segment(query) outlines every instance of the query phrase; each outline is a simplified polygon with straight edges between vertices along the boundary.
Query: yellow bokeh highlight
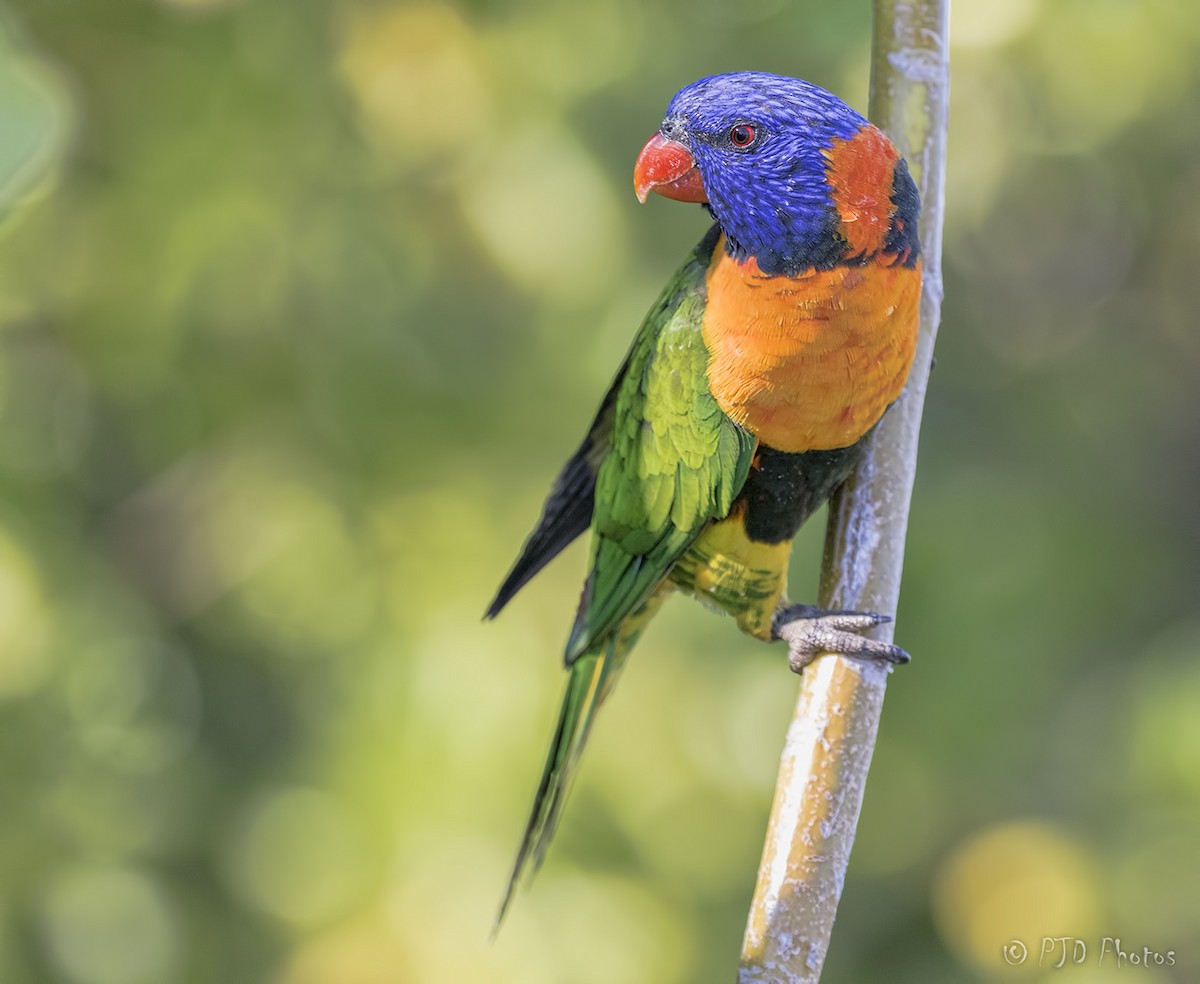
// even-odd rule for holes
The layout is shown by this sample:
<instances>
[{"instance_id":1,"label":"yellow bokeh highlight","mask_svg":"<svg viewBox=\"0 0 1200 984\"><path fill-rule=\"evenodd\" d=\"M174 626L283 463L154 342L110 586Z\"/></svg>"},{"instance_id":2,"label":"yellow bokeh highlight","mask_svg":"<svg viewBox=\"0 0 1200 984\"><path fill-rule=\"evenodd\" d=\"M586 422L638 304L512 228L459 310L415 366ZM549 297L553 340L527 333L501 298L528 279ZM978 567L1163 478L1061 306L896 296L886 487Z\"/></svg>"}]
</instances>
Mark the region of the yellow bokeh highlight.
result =
<instances>
[{"instance_id":1,"label":"yellow bokeh highlight","mask_svg":"<svg viewBox=\"0 0 1200 984\"><path fill-rule=\"evenodd\" d=\"M540 97L555 103L567 103L584 93L599 89L634 69L647 41L645 29L633 8L597 3L583 4L553 4L529 9L486 35L488 48L507 78L516 77L537 87ZM579 38L586 38L586 44L579 44Z\"/></svg>"},{"instance_id":2,"label":"yellow bokeh highlight","mask_svg":"<svg viewBox=\"0 0 1200 984\"><path fill-rule=\"evenodd\" d=\"M58 873L48 884L41 906L41 930L51 958L65 984L154 984L174 978L179 952L178 931L174 914L156 883L143 873L131 868L78 866Z\"/></svg>"},{"instance_id":3,"label":"yellow bokeh highlight","mask_svg":"<svg viewBox=\"0 0 1200 984\"><path fill-rule=\"evenodd\" d=\"M183 11L200 13L220 10L245 1L243 0L158 0L166 6L176 8Z\"/></svg>"},{"instance_id":4,"label":"yellow bokeh highlight","mask_svg":"<svg viewBox=\"0 0 1200 984\"><path fill-rule=\"evenodd\" d=\"M45 601L38 573L20 546L0 528L0 700L25 695L38 686L49 669L49 656L46 646L47 627Z\"/></svg>"},{"instance_id":5,"label":"yellow bokeh highlight","mask_svg":"<svg viewBox=\"0 0 1200 984\"><path fill-rule=\"evenodd\" d=\"M1098 895L1097 877L1086 851L1065 831L1051 824L1034 821L1014 821L982 830L963 843L944 861L934 884L933 917L944 944L978 972L991 975L1012 973L1002 954L1004 946L1014 940L1022 941L1036 957L1043 938L1068 936L1091 940L1099 930L1095 899Z\"/></svg>"},{"instance_id":6,"label":"yellow bokeh highlight","mask_svg":"<svg viewBox=\"0 0 1200 984\"><path fill-rule=\"evenodd\" d=\"M612 982L673 980L686 960L686 930L671 907L647 891L638 878L618 878L601 871L573 872L560 861L539 876L535 892L524 893L494 944L489 944L487 931L494 919L511 858L456 827L412 831L402 846L383 906L390 930L404 956L394 980L433 981L513 980L528 984L608 984ZM353 955L342 949L342 959L352 966ZM326 980L343 980L338 973ZM369 976L363 984L376 984Z\"/></svg>"},{"instance_id":7,"label":"yellow bokeh highlight","mask_svg":"<svg viewBox=\"0 0 1200 984\"><path fill-rule=\"evenodd\" d=\"M568 131L545 124L519 127L494 145L487 160L476 162L460 184L460 197L467 220L494 263L520 286L544 296L576 301L597 298L613 288L624 241L623 213L608 177L590 155ZM628 202L632 203L632 152L629 167Z\"/></svg>"},{"instance_id":8,"label":"yellow bokeh highlight","mask_svg":"<svg viewBox=\"0 0 1200 984\"><path fill-rule=\"evenodd\" d=\"M1016 83L1004 63L985 54L973 54L955 76L950 96L950 114L955 123L948 133L948 150L956 164L946 173L947 197L956 204L946 218L948 228L952 230L987 222L1019 148L1006 138L1006 129L1015 124Z\"/></svg>"},{"instance_id":9,"label":"yellow bokeh highlight","mask_svg":"<svg viewBox=\"0 0 1200 984\"><path fill-rule=\"evenodd\" d=\"M476 35L450 5L422 4L409 7L374 7L357 10L347 23L339 66L343 77L358 105L362 124L369 137L405 162L424 162L461 148L477 137L489 114L488 81Z\"/></svg>"},{"instance_id":10,"label":"yellow bokeh highlight","mask_svg":"<svg viewBox=\"0 0 1200 984\"><path fill-rule=\"evenodd\" d=\"M224 858L227 879L238 895L253 906L284 921L302 926L318 925L341 913L359 898L367 878L366 847L345 804L329 792L299 787L271 790L252 804L232 839Z\"/></svg>"},{"instance_id":11,"label":"yellow bokeh highlight","mask_svg":"<svg viewBox=\"0 0 1200 984\"><path fill-rule=\"evenodd\" d=\"M286 968L278 978L279 984L392 984L398 981L419 979L413 975L405 950L384 919L374 913L369 917L340 925L331 932L313 937L302 944L291 957Z\"/></svg>"},{"instance_id":12,"label":"yellow bokeh highlight","mask_svg":"<svg viewBox=\"0 0 1200 984\"><path fill-rule=\"evenodd\" d=\"M188 301L202 305L215 332L249 331L275 334L283 330L276 315L285 292L292 244L282 216L273 203L263 197L260 189L249 186L221 188L193 203L179 205L166 238L165 253L169 275L150 286L166 317L174 316Z\"/></svg>"},{"instance_id":13,"label":"yellow bokeh highlight","mask_svg":"<svg viewBox=\"0 0 1200 984\"><path fill-rule=\"evenodd\" d=\"M1200 621L1188 620L1169 626L1138 657L1144 667L1131 707L1132 725L1130 756L1130 775L1145 785L1184 794L1200 809L1200 666L1194 660L1200 649Z\"/></svg>"},{"instance_id":14,"label":"yellow bokeh highlight","mask_svg":"<svg viewBox=\"0 0 1200 984\"><path fill-rule=\"evenodd\" d=\"M0 149L0 206L19 200L46 178L68 145L73 125L73 108L63 81L47 62L17 53L5 34L5 24L0 18L0 107L4 115L5 137Z\"/></svg>"},{"instance_id":15,"label":"yellow bokeh highlight","mask_svg":"<svg viewBox=\"0 0 1200 984\"><path fill-rule=\"evenodd\" d=\"M1037 111L1046 118L1039 140L1044 151L1079 153L1101 144L1145 112L1148 107L1188 84L1186 62L1168 53L1175 43L1164 37L1162 16L1157 2L1133 3L1062 0L1047 5L1036 31L1030 37L1034 58L1033 77L1041 80Z\"/></svg>"},{"instance_id":16,"label":"yellow bokeh highlight","mask_svg":"<svg viewBox=\"0 0 1200 984\"><path fill-rule=\"evenodd\" d=\"M1000 4L993 0L956 0L953 6L950 24L950 41L953 48L984 49L998 47L1012 41L1027 32L1036 21L1039 12L1040 0L1008 0Z\"/></svg>"}]
</instances>

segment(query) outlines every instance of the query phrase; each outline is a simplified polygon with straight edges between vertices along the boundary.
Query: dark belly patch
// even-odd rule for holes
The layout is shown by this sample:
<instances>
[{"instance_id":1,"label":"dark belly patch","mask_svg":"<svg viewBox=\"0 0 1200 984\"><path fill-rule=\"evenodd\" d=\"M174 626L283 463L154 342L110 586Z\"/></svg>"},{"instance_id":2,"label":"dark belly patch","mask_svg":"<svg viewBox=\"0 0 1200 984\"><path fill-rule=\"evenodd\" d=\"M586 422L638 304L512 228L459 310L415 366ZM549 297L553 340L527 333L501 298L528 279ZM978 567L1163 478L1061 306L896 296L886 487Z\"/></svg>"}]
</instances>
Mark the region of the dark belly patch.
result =
<instances>
[{"instance_id":1,"label":"dark belly patch","mask_svg":"<svg viewBox=\"0 0 1200 984\"><path fill-rule=\"evenodd\" d=\"M803 522L823 504L854 468L862 452L865 438L846 448L789 453L761 446L738 500L745 502L744 526L748 537L757 542L777 543L793 539Z\"/></svg>"}]
</instances>

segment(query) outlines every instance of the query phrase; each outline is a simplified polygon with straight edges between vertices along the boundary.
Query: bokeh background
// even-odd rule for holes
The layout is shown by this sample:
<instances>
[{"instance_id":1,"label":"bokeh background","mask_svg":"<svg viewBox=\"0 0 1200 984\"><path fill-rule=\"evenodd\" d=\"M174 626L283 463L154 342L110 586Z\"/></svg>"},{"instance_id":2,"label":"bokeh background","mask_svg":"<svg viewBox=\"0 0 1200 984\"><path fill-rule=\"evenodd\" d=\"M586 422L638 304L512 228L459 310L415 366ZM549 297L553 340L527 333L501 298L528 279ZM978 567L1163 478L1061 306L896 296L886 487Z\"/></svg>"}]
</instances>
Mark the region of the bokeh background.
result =
<instances>
[{"instance_id":1,"label":"bokeh background","mask_svg":"<svg viewBox=\"0 0 1200 984\"><path fill-rule=\"evenodd\" d=\"M585 560L578 544L491 625L479 618L657 289L706 226L702 211L657 199L639 209L630 190L631 162L679 85L711 72L752 67L808 77L866 106L869 3L590 0L434 3L266 0L2 0L0 29L0 981L78 984L732 981L783 736L797 687L782 658L686 600L674 600L650 630L599 724L557 844L494 946L486 943L560 696L559 658ZM956 0L943 326L926 415L898 636L916 660L893 678L826 981L1200 980L1200 331L1200 6L1168 0ZM800 536L792 596L813 597L822 535L819 521ZM1084 939L1085 961L1062 972L1037 966L1042 936ZM1003 959L1012 939L1030 947L1021 969Z\"/></svg>"}]
</instances>

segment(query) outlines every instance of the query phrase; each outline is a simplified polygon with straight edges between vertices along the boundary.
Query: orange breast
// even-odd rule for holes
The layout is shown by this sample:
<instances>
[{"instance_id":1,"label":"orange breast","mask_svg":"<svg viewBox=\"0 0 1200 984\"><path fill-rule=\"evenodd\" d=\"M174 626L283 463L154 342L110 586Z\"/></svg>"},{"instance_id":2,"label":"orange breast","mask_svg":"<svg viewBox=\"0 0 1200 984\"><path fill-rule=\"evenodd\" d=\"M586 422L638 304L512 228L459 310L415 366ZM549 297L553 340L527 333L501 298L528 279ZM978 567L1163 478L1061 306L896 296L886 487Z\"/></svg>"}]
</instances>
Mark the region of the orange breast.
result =
<instances>
[{"instance_id":1,"label":"orange breast","mask_svg":"<svg viewBox=\"0 0 1200 984\"><path fill-rule=\"evenodd\" d=\"M769 446L787 453L849 446L863 436L901 392L911 365L916 344L921 267L887 266L881 263L806 272L794 278L764 276L753 259L740 264L727 255L721 240L707 274L708 299L702 328L710 356L708 371L711 391L724 411Z\"/></svg>"}]
</instances>

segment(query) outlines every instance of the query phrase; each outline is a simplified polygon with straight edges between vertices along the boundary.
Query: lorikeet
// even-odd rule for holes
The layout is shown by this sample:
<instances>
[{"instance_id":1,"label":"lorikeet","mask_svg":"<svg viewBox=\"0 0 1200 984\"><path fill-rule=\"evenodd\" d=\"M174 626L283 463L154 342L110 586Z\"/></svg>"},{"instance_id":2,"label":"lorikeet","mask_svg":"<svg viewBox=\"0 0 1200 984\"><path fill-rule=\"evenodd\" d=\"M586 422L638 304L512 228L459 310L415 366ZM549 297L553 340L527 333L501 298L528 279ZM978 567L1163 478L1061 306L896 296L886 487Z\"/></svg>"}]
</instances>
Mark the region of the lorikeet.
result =
<instances>
[{"instance_id":1,"label":"lorikeet","mask_svg":"<svg viewBox=\"0 0 1200 984\"><path fill-rule=\"evenodd\" d=\"M740 629L764 641L787 638L797 672L821 650L899 662L908 658L899 648L855 634L885 618L869 613L828 612L786 602L784 591L791 542L802 524L850 474L868 435L905 385L916 345L921 278L917 229L919 198L905 163L886 136L837 97L802 80L746 71L704 78L680 90L634 166L635 192L703 204L716 221L652 306L582 443L554 481L540 520L486 614L491 618L554 556L590 526L593 532L590 568L564 654L570 678L550 750L500 916L527 861L540 862L557 823L569 777L594 720L641 630L668 594L680 589L735 617Z\"/></svg>"}]
</instances>

